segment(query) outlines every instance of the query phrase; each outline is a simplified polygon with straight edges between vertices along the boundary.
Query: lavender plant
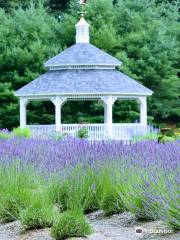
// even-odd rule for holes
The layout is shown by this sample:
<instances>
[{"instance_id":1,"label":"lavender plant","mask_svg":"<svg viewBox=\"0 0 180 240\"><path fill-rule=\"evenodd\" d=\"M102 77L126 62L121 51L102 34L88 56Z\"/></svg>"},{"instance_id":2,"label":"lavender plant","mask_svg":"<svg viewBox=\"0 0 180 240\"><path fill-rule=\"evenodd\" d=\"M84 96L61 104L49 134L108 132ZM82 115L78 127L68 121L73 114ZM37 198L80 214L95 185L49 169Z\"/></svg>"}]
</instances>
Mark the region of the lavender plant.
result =
<instances>
[{"instance_id":1,"label":"lavender plant","mask_svg":"<svg viewBox=\"0 0 180 240\"><path fill-rule=\"evenodd\" d=\"M11 196L15 199L19 206L26 206L27 199L31 201L28 194L32 195L32 192L42 192L48 201L48 206L56 206L59 213L68 210L78 209L84 212L89 212L101 208L105 210L106 214L111 214L127 210L133 212L138 218L153 219L160 219L164 221L171 227L177 230L180 230L179 201L179 172L180 166L179 162L180 158L180 142L176 141L171 143L159 144L155 141L144 141L126 145L122 142L118 141L104 142L90 142L86 139L66 138L60 141L32 139L11 138L13 139L0 139L0 170L1 197ZM22 207L18 207L14 218L26 218L28 215L28 210L22 214ZM45 217L45 223L52 223L52 212L51 209ZM18 165L15 176L9 169L15 164L18 159ZM3 206L8 201L1 201L0 214L0 218L3 218ZM16 185L19 187L12 191L14 185L11 183L16 179ZM27 192L27 198L20 197L22 192ZM2 187L8 178L5 191ZM12 207L16 206L12 200ZM36 222L40 222L37 215ZM4 168L8 170L4 173ZM25 185L20 183L25 181ZM28 169L36 169L31 171Z\"/></svg>"},{"instance_id":2,"label":"lavender plant","mask_svg":"<svg viewBox=\"0 0 180 240\"><path fill-rule=\"evenodd\" d=\"M0 139L9 139L11 137L10 132L6 129L0 129Z\"/></svg>"}]
</instances>

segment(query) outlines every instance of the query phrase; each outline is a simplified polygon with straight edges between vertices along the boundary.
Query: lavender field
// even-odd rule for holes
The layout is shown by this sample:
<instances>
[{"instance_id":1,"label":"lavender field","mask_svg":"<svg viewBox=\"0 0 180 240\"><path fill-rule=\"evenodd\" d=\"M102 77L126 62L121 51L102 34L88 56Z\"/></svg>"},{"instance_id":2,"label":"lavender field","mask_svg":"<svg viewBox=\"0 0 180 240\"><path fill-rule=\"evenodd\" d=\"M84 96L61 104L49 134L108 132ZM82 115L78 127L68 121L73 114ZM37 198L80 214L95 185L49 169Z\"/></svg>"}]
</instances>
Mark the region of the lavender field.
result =
<instances>
[{"instance_id":1,"label":"lavender field","mask_svg":"<svg viewBox=\"0 0 180 240\"><path fill-rule=\"evenodd\" d=\"M0 219L4 221L11 221L20 219L26 229L41 228L49 226L55 229L54 224L54 219L63 212L74 211L78 211L86 213L101 209L108 215L125 211L129 211L136 215L137 219L154 220L162 220L171 228L175 230L180 230L180 191L179 187L180 181L180 142L176 141L164 144L159 144L155 141L145 141L125 145L121 142L117 141L105 142L88 142L87 140L71 139L65 139L60 141L17 138L13 138L5 140L0 140ZM83 235L90 232L87 227ZM56 237L56 239L63 239L63 237ZM58 229L52 231L52 233L57 236L54 232Z\"/></svg>"}]
</instances>

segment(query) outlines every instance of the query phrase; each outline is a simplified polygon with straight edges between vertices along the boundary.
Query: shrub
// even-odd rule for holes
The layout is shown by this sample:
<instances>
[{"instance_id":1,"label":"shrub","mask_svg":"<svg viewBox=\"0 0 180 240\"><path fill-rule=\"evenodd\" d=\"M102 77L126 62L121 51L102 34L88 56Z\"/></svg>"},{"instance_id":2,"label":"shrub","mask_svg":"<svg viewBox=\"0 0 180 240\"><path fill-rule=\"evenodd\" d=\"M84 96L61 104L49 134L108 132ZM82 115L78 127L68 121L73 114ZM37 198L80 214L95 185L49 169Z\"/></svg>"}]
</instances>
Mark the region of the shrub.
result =
<instances>
[{"instance_id":1,"label":"shrub","mask_svg":"<svg viewBox=\"0 0 180 240\"><path fill-rule=\"evenodd\" d=\"M173 172L164 178L162 171L157 171L157 175L154 175L153 179L149 180L149 190L148 201L146 200L145 204L146 208L155 219L159 219L166 223L170 228L179 231L180 229L180 210L179 185L179 181L177 181L176 177L177 177L179 179L178 175L176 176L175 176ZM145 190L147 193L147 186Z\"/></svg>"},{"instance_id":2,"label":"shrub","mask_svg":"<svg viewBox=\"0 0 180 240\"><path fill-rule=\"evenodd\" d=\"M158 139L158 142L161 143L171 142L175 141L175 137L172 137L164 135L160 135Z\"/></svg>"},{"instance_id":3,"label":"shrub","mask_svg":"<svg viewBox=\"0 0 180 240\"><path fill-rule=\"evenodd\" d=\"M148 133L144 135L137 136L133 137L133 142L141 141L152 140L158 140L158 135L159 134L155 133L151 132L153 133Z\"/></svg>"},{"instance_id":4,"label":"shrub","mask_svg":"<svg viewBox=\"0 0 180 240\"><path fill-rule=\"evenodd\" d=\"M27 128L23 128L17 127L19 128L14 128L13 131L14 136L22 138L27 138L31 137L31 133L29 129Z\"/></svg>"},{"instance_id":5,"label":"shrub","mask_svg":"<svg viewBox=\"0 0 180 240\"><path fill-rule=\"evenodd\" d=\"M101 179L103 187L101 203L101 209L104 211L105 215L110 215L123 212L125 209L123 202L118 192L117 188L117 184L114 180L113 176L111 176L110 171L114 171L112 170L114 169L110 170L110 167L109 169L105 169L101 174L102 175Z\"/></svg>"},{"instance_id":6,"label":"shrub","mask_svg":"<svg viewBox=\"0 0 180 240\"><path fill-rule=\"evenodd\" d=\"M67 135L67 133L61 133L55 132L57 133L53 134L52 139L54 140L58 140L56 141L64 139Z\"/></svg>"},{"instance_id":7,"label":"shrub","mask_svg":"<svg viewBox=\"0 0 180 240\"><path fill-rule=\"evenodd\" d=\"M76 210L72 211L67 211L61 214L60 215L58 221L55 223L54 224L51 231L52 237L53 237L57 240L61 240L72 237L83 237L91 233L91 228L88 223L87 223L84 215L80 211Z\"/></svg>"},{"instance_id":8,"label":"shrub","mask_svg":"<svg viewBox=\"0 0 180 240\"><path fill-rule=\"evenodd\" d=\"M111 191L105 193L102 200L101 207L102 209L105 213L106 216L110 215L123 212L124 211L124 207L123 206L122 201L119 196L116 192L113 192L113 188Z\"/></svg>"},{"instance_id":9,"label":"shrub","mask_svg":"<svg viewBox=\"0 0 180 240\"><path fill-rule=\"evenodd\" d=\"M85 127L83 127L79 129L77 133L77 137L78 137L82 139L84 138L88 138L88 129Z\"/></svg>"},{"instance_id":10,"label":"shrub","mask_svg":"<svg viewBox=\"0 0 180 240\"><path fill-rule=\"evenodd\" d=\"M101 194L101 190L99 184L99 177L98 173L95 173L90 167L86 167L86 171L84 172L83 168L81 166L77 166L73 171L71 176L68 180L68 189L67 208L72 210L78 208L78 209L82 209L84 213L91 212L99 208L99 195Z\"/></svg>"},{"instance_id":11,"label":"shrub","mask_svg":"<svg viewBox=\"0 0 180 240\"><path fill-rule=\"evenodd\" d=\"M0 198L0 220L3 222L11 222L17 219L19 215L19 203L17 199L17 198L14 197L10 195L7 195Z\"/></svg>"},{"instance_id":12,"label":"shrub","mask_svg":"<svg viewBox=\"0 0 180 240\"><path fill-rule=\"evenodd\" d=\"M56 178L51 179L51 183L49 185L49 195L51 199L51 200L54 204L58 204L59 210L62 212L67 210L67 205L69 193L69 187L66 180L65 182L65 180L61 182L60 183L59 178L54 177Z\"/></svg>"},{"instance_id":13,"label":"shrub","mask_svg":"<svg viewBox=\"0 0 180 240\"><path fill-rule=\"evenodd\" d=\"M144 219L149 220L147 219L152 219L152 217L146 210L144 204L147 200L147 198L145 194L144 193L144 184L145 186L143 175L144 177L144 172L140 167L133 165L133 168L129 163L128 167L124 168L124 163L126 166L126 163L122 161L122 163L120 167L116 166L114 176L116 183L117 189L119 196L122 200L125 209L129 211L135 215L137 219Z\"/></svg>"},{"instance_id":14,"label":"shrub","mask_svg":"<svg viewBox=\"0 0 180 240\"><path fill-rule=\"evenodd\" d=\"M175 137L175 134L173 130L171 129L169 130L165 133L166 136L171 137Z\"/></svg>"},{"instance_id":15,"label":"shrub","mask_svg":"<svg viewBox=\"0 0 180 240\"><path fill-rule=\"evenodd\" d=\"M8 130L6 129L1 129L0 132L0 139L7 139L11 138L11 136Z\"/></svg>"},{"instance_id":16,"label":"shrub","mask_svg":"<svg viewBox=\"0 0 180 240\"><path fill-rule=\"evenodd\" d=\"M16 220L19 216L19 211L26 206L27 206L28 199L31 193L30 191L33 185L32 180L33 182L34 175L31 175L31 173L30 169L27 169L27 171L23 170L17 162L14 166L7 167L0 167L0 220L6 222L8 222Z\"/></svg>"},{"instance_id":17,"label":"shrub","mask_svg":"<svg viewBox=\"0 0 180 240\"><path fill-rule=\"evenodd\" d=\"M82 167L78 166L71 170L71 176L69 176L65 179L61 181L60 181L58 177L55 178L50 185L49 190L49 194L51 197L53 202L58 204L59 207L61 211L79 209L81 209L84 213L91 212L98 209L100 205L101 189L100 190L99 178L98 174L94 174L94 172L90 169L86 169L86 173L84 175L83 171L84 171Z\"/></svg>"},{"instance_id":18,"label":"shrub","mask_svg":"<svg viewBox=\"0 0 180 240\"><path fill-rule=\"evenodd\" d=\"M49 227L52 226L54 217L55 217L56 211L53 207L52 203L47 199L48 195L35 193L30 200L29 205L27 208L21 210L19 214L20 215L20 219L26 230L41 228Z\"/></svg>"}]
</instances>

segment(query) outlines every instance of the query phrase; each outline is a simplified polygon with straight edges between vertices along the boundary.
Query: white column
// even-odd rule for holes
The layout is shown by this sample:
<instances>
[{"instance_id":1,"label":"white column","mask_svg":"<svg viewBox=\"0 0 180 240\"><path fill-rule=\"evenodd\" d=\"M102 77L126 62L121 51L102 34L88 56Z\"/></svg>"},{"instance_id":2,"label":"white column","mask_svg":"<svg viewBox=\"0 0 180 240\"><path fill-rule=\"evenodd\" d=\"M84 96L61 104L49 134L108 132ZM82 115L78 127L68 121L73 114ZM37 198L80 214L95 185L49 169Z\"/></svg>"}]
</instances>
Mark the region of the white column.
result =
<instances>
[{"instance_id":1,"label":"white column","mask_svg":"<svg viewBox=\"0 0 180 240\"><path fill-rule=\"evenodd\" d=\"M144 134L147 132L147 101L146 97L139 97L140 107L140 125L142 126L142 130Z\"/></svg>"},{"instance_id":2,"label":"white column","mask_svg":"<svg viewBox=\"0 0 180 240\"><path fill-rule=\"evenodd\" d=\"M104 122L106 125L107 121L107 106L104 102Z\"/></svg>"},{"instance_id":3,"label":"white column","mask_svg":"<svg viewBox=\"0 0 180 240\"><path fill-rule=\"evenodd\" d=\"M113 136L113 124L112 126L113 122L113 105L114 103L117 99L117 97L107 96L108 97L103 97L101 98L106 106L105 107L105 116L104 120L106 121L108 133L109 137L112 138Z\"/></svg>"},{"instance_id":4,"label":"white column","mask_svg":"<svg viewBox=\"0 0 180 240\"><path fill-rule=\"evenodd\" d=\"M146 126L147 126L147 102L146 97L141 97L139 98L140 102L140 124Z\"/></svg>"},{"instance_id":5,"label":"white column","mask_svg":"<svg viewBox=\"0 0 180 240\"><path fill-rule=\"evenodd\" d=\"M20 126L21 128L25 128L27 123L26 116L26 108L28 101L28 99L26 98L20 97Z\"/></svg>"},{"instance_id":6,"label":"white column","mask_svg":"<svg viewBox=\"0 0 180 240\"><path fill-rule=\"evenodd\" d=\"M51 99L51 100L55 106L55 117L56 131L59 132L60 132L61 128L61 110L63 103L68 99L64 97L54 97L52 98Z\"/></svg>"}]
</instances>

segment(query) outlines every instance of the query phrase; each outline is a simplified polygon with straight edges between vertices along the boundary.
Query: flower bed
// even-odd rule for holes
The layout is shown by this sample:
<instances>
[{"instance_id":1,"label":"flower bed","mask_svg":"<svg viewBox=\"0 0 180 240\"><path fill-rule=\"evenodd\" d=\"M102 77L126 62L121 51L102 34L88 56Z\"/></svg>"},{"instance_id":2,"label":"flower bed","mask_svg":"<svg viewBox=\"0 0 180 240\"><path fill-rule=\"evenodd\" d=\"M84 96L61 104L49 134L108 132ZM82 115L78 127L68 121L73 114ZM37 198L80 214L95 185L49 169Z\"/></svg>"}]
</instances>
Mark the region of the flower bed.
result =
<instances>
[{"instance_id":1,"label":"flower bed","mask_svg":"<svg viewBox=\"0 0 180 240\"><path fill-rule=\"evenodd\" d=\"M144 219L161 219L173 229L180 230L180 212L179 210L180 202L178 185L180 180L179 175L180 145L179 141L159 145L156 141L139 142L125 146L122 142L117 141L107 142L90 142L86 140L74 139L66 139L61 141L12 138L13 139L0 140L0 218L5 221L11 221L20 218L26 229L51 226L57 226L55 219L58 219L63 212L67 211L67 218L65 222L69 219L68 212L75 211L79 214L90 212L102 208L107 215L124 211L129 211L135 214L137 218ZM82 235L86 234L85 228L89 230L84 220L82 220L84 228L82 228Z\"/></svg>"}]
</instances>

